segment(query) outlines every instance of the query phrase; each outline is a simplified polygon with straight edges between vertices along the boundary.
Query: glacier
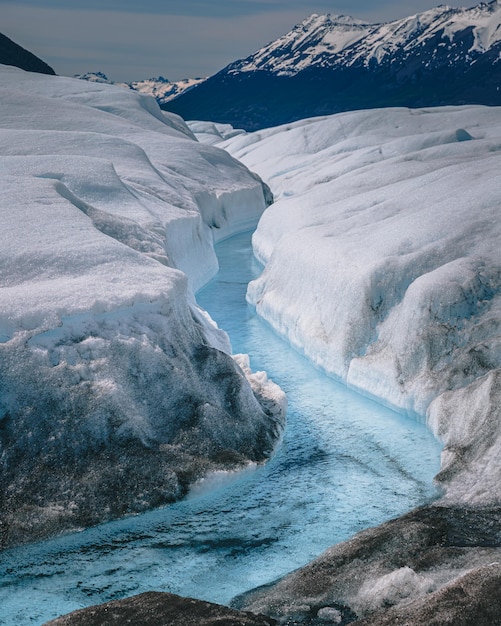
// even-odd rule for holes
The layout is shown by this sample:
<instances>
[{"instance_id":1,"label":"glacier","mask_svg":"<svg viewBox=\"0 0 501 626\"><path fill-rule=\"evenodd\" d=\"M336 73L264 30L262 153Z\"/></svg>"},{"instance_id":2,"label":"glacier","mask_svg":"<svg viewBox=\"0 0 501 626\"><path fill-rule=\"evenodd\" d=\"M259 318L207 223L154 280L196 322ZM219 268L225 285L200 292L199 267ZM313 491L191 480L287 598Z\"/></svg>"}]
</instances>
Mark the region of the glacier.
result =
<instances>
[{"instance_id":1,"label":"glacier","mask_svg":"<svg viewBox=\"0 0 501 626\"><path fill-rule=\"evenodd\" d=\"M182 497L198 479L267 459L281 434L286 404L283 392L262 373L251 374L246 356L231 357L228 338L196 303L193 294L218 270L213 244L260 221L253 239L255 252L266 269L248 288L248 300L271 326L322 369L362 393L426 422L444 444L438 481L443 491L439 500L341 543L282 580L237 599L234 605L275 616L283 623L365 618L374 625L428 613L450 595L459 611L465 606L477 617L500 580L499 487L500 314L499 189L500 109L477 106L360 111L306 120L249 134L221 124L192 122L162 113L152 98L111 86L2 69L0 134L3 189L1 200L0 380L1 546L12 545L152 508Z\"/></svg>"},{"instance_id":2,"label":"glacier","mask_svg":"<svg viewBox=\"0 0 501 626\"><path fill-rule=\"evenodd\" d=\"M348 609L371 624L404 623L453 623L468 614L474 624L492 624L498 605L489 595L499 582L500 539L498 528L501 493L501 278L500 223L501 108L467 105L456 107L375 109L308 119L251 133L235 132L226 125L198 122L190 123L200 141L223 147L269 183L276 201L262 216L253 238L254 251L265 270L248 288L247 299L275 330L322 369L358 391L425 423L444 444L437 481L441 489L439 500L331 548L307 566L266 587L237 598L234 606L268 614L287 624L289 619L301 623L330 612L348 618Z\"/></svg>"},{"instance_id":3,"label":"glacier","mask_svg":"<svg viewBox=\"0 0 501 626\"><path fill-rule=\"evenodd\" d=\"M194 293L217 272L214 242L253 226L271 200L270 192L258 177L224 151L200 144L180 118L162 112L153 98L119 88L67 78L43 76L1 66L0 169L3 183L0 198L0 447L2 492L0 496L0 541L1 547L33 540L165 504L185 495L190 485L210 471L238 468L268 458L281 434L286 404L283 392L265 376L243 371L232 357L228 337L195 302Z\"/></svg>"},{"instance_id":4,"label":"glacier","mask_svg":"<svg viewBox=\"0 0 501 626\"><path fill-rule=\"evenodd\" d=\"M431 429L445 442L441 480L449 498L485 503L501 497L498 469L473 474L467 484L464 479L465 453L474 430L479 436L478 464L488 463L485 446L493 456L498 445L496 392L501 358L501 266L499 209L501 202L498 174L501 163L501 109L476 106L425 109L386 109L339 114L227 138L223 126L219 144L266 179L277 201L265 212L253 237L254 252L266 268L260 277L249 285L248 299L274 328L323 369L353 387L401 411L427 419ZM478 426L480 418L491 425L489 433ZM206 126L209 139L215 133L210 125ZM475 458L474 448L467 455Z\"/></svg>"}]
</instances>

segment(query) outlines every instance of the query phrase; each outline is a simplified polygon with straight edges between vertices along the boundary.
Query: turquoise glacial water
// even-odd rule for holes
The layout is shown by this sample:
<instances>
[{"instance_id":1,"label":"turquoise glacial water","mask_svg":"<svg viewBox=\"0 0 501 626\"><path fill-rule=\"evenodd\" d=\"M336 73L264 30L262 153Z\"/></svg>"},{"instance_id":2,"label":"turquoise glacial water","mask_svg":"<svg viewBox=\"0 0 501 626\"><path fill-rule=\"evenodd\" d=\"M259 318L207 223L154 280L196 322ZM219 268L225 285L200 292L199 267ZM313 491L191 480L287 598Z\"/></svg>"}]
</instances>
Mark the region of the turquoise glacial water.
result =
<instances>
[{"instance_id":1,"label":"turquoise glacial water","mask_svg":"<svg viewBox=\"0 0 501 626\"><path fill-rule=\"evenodd\" d=\"M250 353L253 370L265 370L288 394L289 406L285 436L274 457L265 465L234 474L220 474L208 480L182 502L144 514L2 553L0 564L0 624L10 626L37 625L72 610L150 590L166 591L226 604L239 593L268 582L308 562L331 545L349 537L356 532L400 514L435 497L432 479L439 468L440 445L421 423L398 414L359 395L323 374L272 332L245 302L246 284L261 271L251 253L249 232L221 242L217 248L221 269L217 277L196 295L199 302L230 335L234 352Z\"/></svg>"}]
</instances>

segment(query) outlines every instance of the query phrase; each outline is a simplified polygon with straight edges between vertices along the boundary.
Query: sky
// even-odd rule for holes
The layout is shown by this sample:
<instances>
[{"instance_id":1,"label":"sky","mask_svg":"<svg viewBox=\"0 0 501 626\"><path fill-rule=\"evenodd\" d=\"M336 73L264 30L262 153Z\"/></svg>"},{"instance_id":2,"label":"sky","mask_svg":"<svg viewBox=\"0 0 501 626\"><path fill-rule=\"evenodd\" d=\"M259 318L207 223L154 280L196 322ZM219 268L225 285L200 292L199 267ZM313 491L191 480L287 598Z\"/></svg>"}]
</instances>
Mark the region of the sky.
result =
<instances>
[{"instance_id":1,"label":"sky","mask_svg":"<svg viewBox=\"0 0 501 626\"><path fill-rule=\"evenodd\" d=\"M432 8L446 0L296 0L7 0L0 0L0 32L43 59L60 75L70 76L87 72L101 71L114 81L131 81L160 76L174 80L212 75L233 61L247 56L290 30L293 26L313 13L345 14L373 23L401 18ZM448 1L450 7L473 6L478 2Z\"/></svg>"}]
</instances>

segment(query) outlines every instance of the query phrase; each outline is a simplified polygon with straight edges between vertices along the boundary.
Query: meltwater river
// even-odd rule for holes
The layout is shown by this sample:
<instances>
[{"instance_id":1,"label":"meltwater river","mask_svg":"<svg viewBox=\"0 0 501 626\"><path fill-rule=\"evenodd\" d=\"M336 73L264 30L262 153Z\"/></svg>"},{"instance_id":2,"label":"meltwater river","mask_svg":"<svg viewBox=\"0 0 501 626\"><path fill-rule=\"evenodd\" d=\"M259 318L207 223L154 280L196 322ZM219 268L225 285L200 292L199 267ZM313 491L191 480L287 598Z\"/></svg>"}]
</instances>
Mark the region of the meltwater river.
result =
<instances>
[{"instance_id":1,"label":"meltwater river","mask_svg":"<svg viewBox=\"0 0 501 626\"><path fill-rule=\"evenodd\" d=\"M234 352L250 353L253 370L264 369L288 394L289 406L285 436L273 459L263 466L242 473L214 478L184 501L162 509L29 546L0 552L0 624L10 626L37 625L71 610L151 590L166 591L226 604L237 594L270 581L308 562L329 546L364 528L398 515L434 497L432 478L439 468L440 445L420 422L401 416L353 392L324 375L273 333L245 302L246 284L261 271L252 256L249 232L221 242L217 248L221 269L217 277L196 296L199 302L230 335Z\"/></svg>"}]
</instances>

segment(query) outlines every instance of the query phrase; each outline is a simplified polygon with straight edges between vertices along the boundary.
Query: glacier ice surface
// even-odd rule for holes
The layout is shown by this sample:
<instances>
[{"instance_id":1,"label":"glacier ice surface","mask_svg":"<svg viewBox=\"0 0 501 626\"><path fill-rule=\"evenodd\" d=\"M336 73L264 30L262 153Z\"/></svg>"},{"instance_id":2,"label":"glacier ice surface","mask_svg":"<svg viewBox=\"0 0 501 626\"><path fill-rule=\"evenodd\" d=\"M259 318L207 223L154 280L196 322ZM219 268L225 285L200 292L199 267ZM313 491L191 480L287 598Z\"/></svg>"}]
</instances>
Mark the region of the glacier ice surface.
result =
<instances>
[{"instance_id":1,"label":"glacier ice surface","mask_svg":"<svg viewBox=\"0 0 501 626\"><path fill-rule=\"evenodd\" d=\"M255 254L266 266L261 276L249 285L248 298L262 317L318 365L356 389L405 412L423 417L444 443L443 470L438 477L447 489L447 499L485 503L501 499L499 451L500 439L499 370L501 363L501 237L499 172L501 165L501 109L493 107L464 106L415 109L400 108L350 112L321 118L314 118L221 140L217 142L267 181L277 201L262 216L253 239ZM199 124L193 127L201 140L211 143L217 129Z\"/></svg>"},{"instance_id":2,"label":"glacier ice surface","mask_svg":"<svg viewBox=\"0 0 501 626\"><path fill-rule=\"evenodd\" d=\"M285 398L270 381L252 379L256 394L230 353L229 339L196 304L193 293L218 271L213 242L253 226L266 207L268 191L261 181L225 151L198 143L180 117L162 113L154 99L116 87L60 77L48 77L1 66L0 169L3 184L0 199L0 443L2 492L0 496L0 544L17 543L160 505L186 494L189 484L211 470L243 466L269 456L280 434Z\"/></svg>"}]
</instances>

